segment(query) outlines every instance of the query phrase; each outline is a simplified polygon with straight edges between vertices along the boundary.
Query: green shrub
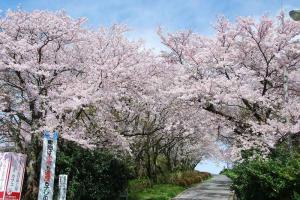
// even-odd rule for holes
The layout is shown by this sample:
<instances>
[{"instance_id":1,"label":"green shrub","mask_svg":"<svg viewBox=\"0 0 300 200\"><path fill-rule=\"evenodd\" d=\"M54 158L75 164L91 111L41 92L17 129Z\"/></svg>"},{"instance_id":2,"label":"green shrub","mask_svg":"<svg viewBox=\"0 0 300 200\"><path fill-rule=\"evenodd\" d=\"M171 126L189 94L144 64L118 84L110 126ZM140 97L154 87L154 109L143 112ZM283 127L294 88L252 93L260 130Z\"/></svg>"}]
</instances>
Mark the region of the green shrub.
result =
<instances>
[{"instance_id":1,"label":"green shrub","mask_svg":"<svg viewBox=\"0 0 300 200\"><path fill-rule=\"evenodd\" d=\"M186 179L177 179L174 184L185 187L188 185L186 181Z\"/></svg>"},{"instance_id":2,"label":"green shrub","mask_svg":"<svg viewBox=\"0 0 300 200\"><path fill-rule=\"evenodd\" d=\"M147 178L137 178L139 179L130 180L129 183L129 190L141 191L141 190L151 187L151 181Z\"/></svg>"},{"instance_id":3,"label":"green shrub","mask_svg":"<svg viewBox=\"0 0 300 200\"><path fill-rule=\"evenodd\" d=\"M232 179L236 179L237 177L237 175L233 170L229 169L224 169L219 173L222 174L223 174L231 178Z\"/></svg>"},{"instance_id":4,"label":"green shrub","mask_svg":"<svg viewBox=\"0 0 300 200\"><path fill-rule=\"evenodd\" d=\"M128 168L123 161L119 159L113 154L109 152L99 151L94 151L82 148L70 142L60 142L59 146L59 150L57 154L57 158L56 175L63 174L68 174L68 188L67 195L68 199L77 200L112 200L117 199L122 191L124 191L127 186L129 173Z\"/></svg>"},{"instance_id":5,"label":"green shrub","mask_svg":"<svg viewBox=\"0 0 300 200\"><path fill-rule=\"evenodd\" d=\"M173 184L182 186L186 187L191 185L199 183L211 177L211 175L210 174L206 172L190 171L185 171L181 172L176 172L170 175L169 181Z\"/></svg>"},{"instance_id":6,"label":"green shrub","mask_svg":"<svg viewBox=\"0 0 300 200\"><path fill-rule=\"evenodd\" d=\"M293 198L293 200L300 200L300 194L299 194L296 192L295 191Z\"/></svg>"},{"instance_id":7,"label":"green shrub","mask_svg":"<svg viewBox=\"0 0 300 200\"><path fill-rule=\"evenodd\" d=\"M241 163L236 165L232 170L228 170L224 172L227 175L233 180L233 188L240 200L246 200L294 200L299 199L300 187L300 155L296 153L290 153L284 149L278 147L278 150L267 158L263 158L259 156L253 159L246 159Z\"/></svg>"}]
</instances>

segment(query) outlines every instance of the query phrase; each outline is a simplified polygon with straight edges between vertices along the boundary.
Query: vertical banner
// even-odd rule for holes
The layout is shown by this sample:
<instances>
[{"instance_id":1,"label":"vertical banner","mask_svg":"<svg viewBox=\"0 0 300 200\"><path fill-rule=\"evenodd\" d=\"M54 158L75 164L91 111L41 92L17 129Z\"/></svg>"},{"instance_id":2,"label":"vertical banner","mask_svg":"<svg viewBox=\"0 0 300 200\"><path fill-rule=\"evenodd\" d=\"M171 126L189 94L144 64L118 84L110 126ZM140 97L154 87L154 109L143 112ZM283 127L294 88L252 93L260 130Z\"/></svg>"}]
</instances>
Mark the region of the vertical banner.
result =
<instances>
[{"instance_id":1,"label":"vertical banner","mask_svg":"<svg viewBox=\"0 0 300 200\"><path fill-rule=\"evenodd\" d=\"M10 154L11 161L10 162L10 167L7 184L6 191L5 195L4 200L20 200L21 198L21 194L24 176L25 171L26 159L26 155L14 153L7 153Z\"/></svg>"},{"instance_id":2,"label":"vertical banner","mask_svg":"<svg viewBox=\"0 0 300 200\"><path fill-rule=\"evenodd\" d=\"M8 178L10 165L10 159L11 161L9 154L5 153L1 153L0 156L0 200L4 200L4 198L6 190Z\"/></svg>"},{"instance_id":3,"label":"vertical banner","mask_svg":"<svg viewBox=\"0 0 300 200\"><path fill-rule=\"evenodd\" d=\"M67 184L68 176L66 175L59 175L59 200L66 200L67 192Z\"/></svg>"},{"instance_id":4,"label":"vertical banner","mask_svg":"<svg viewBox=\"0 0 300 200\"><path fill-rule=\"evenodd\" d=\"M44 132L43 145L42 160L41 167L40 180L39 189L38 200L52 200L53 198L53 188L54 184L55 168L57 145L58 133L54 132L52 138L49 132Z\"/></svg>"},{"instance_id":5,"label":"vertical banner","mask_svg":"<svg viewBox=\"0 0 300 200\"><path fill-rule=\"evenodd\" d=\"M21 199L21 195L24 176L25 171L26 159L26 155L22 154L15 153L9 152L4 153L0 154L0 200L19 200Z\"/></svg>"}]
</instances>

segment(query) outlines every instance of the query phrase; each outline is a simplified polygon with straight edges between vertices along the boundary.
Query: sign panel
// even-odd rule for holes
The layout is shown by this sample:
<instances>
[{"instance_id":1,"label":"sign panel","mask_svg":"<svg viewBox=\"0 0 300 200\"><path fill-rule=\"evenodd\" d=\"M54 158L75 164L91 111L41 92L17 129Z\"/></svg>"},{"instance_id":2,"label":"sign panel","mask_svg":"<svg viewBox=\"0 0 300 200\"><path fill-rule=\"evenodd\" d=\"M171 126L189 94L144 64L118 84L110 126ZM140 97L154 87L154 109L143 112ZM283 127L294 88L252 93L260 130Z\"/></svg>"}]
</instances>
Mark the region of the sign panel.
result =
<instances>
[{"instance_id":1,"label":"sign panel","mask_svg":"<svg viewBox=\"0 0 300 200\"><path fill-rule=\"evenodd\" d=\"M66 200L67 192L67 182L68 176L66 175L59 175L59 200Z\"/></svg>"},{"instance_id":2,"label":"sign panel","mask_svg":"<svg viewBox=\"0 0 300 200\"><path fill-rule=\"evenodd\" d=\"M57 145L58 134L56 131L52 136L49 132L45 132L43 140L43 147L42 158L41 171L39 189L38 200L52 200L53 198L53 188L54 184L55 168Z\"/></svg>"},{"instance_id":3,"label":"sign panel","mask_svg":"<svg viewBox=\"0 0 300 200\"><path fill-rule=\"evenodd\" d=\"M4 199L4 195L6 191L6 189L8 177L9 172L10 158L9 154L5 153L1 153L0 156L0 200L2 200Z\"/></svg>"},{"instance_id":4,"label":"sign panel","mask_svg":"<svg viewBox=\"0 0 300 200\"><path fill-rule=\"evenodd\" d=\"M7 184L5 196L4 200L19 200L21 197L21 193L24 176L25 171L26 159L26 155L13 153L8 153L11 155L10 166L9 174Z\"/></svg>"},{"instance_id":5,"label":"sign panel","mask_svg":"<svg viewBox=\"0 0 300 200\"><path fill-rule=\"evenodd\" d=\"M0 199L7 200L20 200L25 170L26 160L26 155L17 153L7 152L8 153L4 153L0 154L0 161L1 159L0 168Z\"/></svg>"}]
</instances>

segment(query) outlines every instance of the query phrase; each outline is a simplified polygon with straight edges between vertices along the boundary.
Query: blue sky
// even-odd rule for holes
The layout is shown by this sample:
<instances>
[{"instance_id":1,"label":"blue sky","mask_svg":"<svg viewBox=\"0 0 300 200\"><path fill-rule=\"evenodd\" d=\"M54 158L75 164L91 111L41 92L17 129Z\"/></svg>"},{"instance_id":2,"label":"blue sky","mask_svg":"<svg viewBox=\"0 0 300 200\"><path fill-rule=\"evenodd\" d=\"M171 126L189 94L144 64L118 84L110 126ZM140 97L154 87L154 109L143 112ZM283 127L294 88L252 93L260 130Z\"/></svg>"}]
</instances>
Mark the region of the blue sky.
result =
<instances>
[{"instance_id":1,"label":"blue sky","mask_svg":"<svg viewBox=\"0 0 300 200\"><path fill-rule=\"evenodd\" d=\"M156 30L158 26L162 26L165 30L170 31L185 29L191 29L202 34L207 35L213 34L212 25L216 17L221 14L226 16L233 21L236 16L252 16L257 17L263 14L276 15L282 6L287 11L291 9L300 8L300 0L0 0L0 9L4 11L8 9L15 9L19 6L25 10L43 9L52 10L64 10L70 15L74 17L88 17L88 26L95 27L102 25L108 26L117 23L127 24L132 30L129 35L132 39L141 38L145 40L148 47L156 47L160 48L159 39L156 34Z\"/></svg>"},{"instance_id":2,"label":"blue sky","mask_svg":"<svg viewBox=\"0 0 300 200\"><path fill-rule=\"evenodd\" d=\"M227 167L226 163L212 159L207 159L202 161L197 165L195 169L199 171L203 171L208 172L214 174L219 174L224 168L228 168Z\"/></svg>"}]
</instances>

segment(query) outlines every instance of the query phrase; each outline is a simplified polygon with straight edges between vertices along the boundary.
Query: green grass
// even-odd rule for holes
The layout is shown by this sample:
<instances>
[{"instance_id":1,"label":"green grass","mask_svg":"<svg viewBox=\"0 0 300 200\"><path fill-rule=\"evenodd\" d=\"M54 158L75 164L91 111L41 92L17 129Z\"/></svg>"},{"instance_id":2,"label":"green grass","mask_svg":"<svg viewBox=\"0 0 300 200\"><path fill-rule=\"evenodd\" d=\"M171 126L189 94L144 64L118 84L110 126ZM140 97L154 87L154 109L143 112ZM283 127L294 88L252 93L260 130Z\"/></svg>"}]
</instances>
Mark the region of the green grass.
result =
<instances>
[{"instance_id":1,"label":"green grass","mask_svg":"<svg viewBox=\"0 0 300 200\"><path fill-rule=\"evenodd\" d=\"M204 172L188 171L178 171L172 173L163 175L158 177L157 184L152 185L150 180L147 178L140 178L134 179L129 181L129 200L169 200L177 195L186 189L209 178L210 178L210 174Z\"/></svg>"},{"instance_id":2,"label":"green grass","mask_svg":"<svg viewBox=\"0 0 300 200\"><path fill-rule=\"evenodd\" d=\"M131 191L129 194L129 200L169 200L174 197L181 192L187 188L184 187L175 185L167 184L157 184L150 188L146 188L142 190L138 191Z\"/></svg>"}]
</instances>

